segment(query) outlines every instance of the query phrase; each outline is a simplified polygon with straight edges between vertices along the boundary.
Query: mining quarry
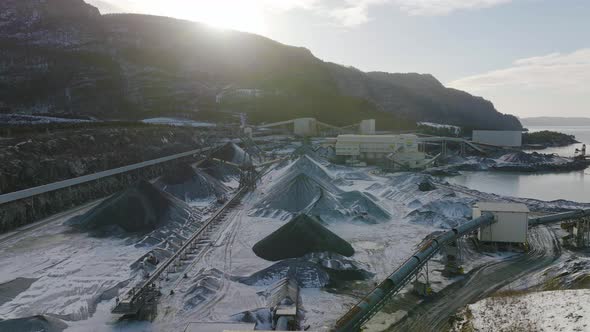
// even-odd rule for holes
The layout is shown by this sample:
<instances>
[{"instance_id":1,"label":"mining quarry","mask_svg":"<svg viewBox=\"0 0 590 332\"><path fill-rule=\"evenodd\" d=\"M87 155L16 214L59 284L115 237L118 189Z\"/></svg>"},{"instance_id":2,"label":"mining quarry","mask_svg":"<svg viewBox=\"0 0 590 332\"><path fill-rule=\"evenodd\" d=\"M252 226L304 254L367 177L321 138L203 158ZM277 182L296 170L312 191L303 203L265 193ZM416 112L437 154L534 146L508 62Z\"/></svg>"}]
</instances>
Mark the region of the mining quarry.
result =
<instances>
[{"instance_id":1,"label":"mining quarry","mask_svg":"<svg viewBox=\"0 0 590 332\"><path fill-rule=\"evenodd\" d=\"M53 174L32 185L2 195L2 233L0 239L0 331L235 331L239 330L382 331L460 330L466 326L504 326L502 321L491 321L480 313L498 299L489 296L511 292L526 292L528 297L510 303L512 307L535 301L536 291L575 289L587 284L590 204L563 200L551 201L495 195L448 183L443 176L466 170L489 172L548 170L559 172L588 166L585 160L524 152L517 148L479 143L461 138L376 132L370 119L346 130L309 119L298 119L278 124L244 128L194 127L157 125L154 147L161 146L151 159L136 159L87 169L74 176ZM60 138L45 133L32 142L16 138L4 141L6 156L25 154ZM478 317L470 322L472 311Z\"/></svg>"}]
</instances>

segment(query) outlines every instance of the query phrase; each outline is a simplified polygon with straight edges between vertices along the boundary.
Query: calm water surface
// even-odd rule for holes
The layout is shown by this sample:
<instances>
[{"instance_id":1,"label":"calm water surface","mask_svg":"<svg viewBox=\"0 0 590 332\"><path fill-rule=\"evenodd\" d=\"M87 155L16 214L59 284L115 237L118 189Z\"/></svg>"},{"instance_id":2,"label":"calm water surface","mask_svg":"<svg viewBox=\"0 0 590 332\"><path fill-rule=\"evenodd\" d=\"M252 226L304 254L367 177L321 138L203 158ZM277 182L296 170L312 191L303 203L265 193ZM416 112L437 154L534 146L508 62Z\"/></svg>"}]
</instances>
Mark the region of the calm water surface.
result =
<instances>
[{"instance_id":1,"label":"calm water surface","mask_svg":"<svg viewBox=\"0 0 590 332\"><path fill-rule=\"evenodd\" d=\"M501 195L548 200L565 199L579 202L590 203L590 168L585 169L587 170L563 173L541 173L537 174L523 173L483 172L464 172L459 176L445 178L447 181L484 192L489 192ZM556 131L575 135L578 141L585 143L590 149L590 127L572 127L556 126L554 127L528 127L531 132L546 130ZM572 146L559 148L553 148L537 151L541 153L556 153L560 155L570 157L574 155L574 148L581 147L581 143Z\"/></svg>"}]
</instances>

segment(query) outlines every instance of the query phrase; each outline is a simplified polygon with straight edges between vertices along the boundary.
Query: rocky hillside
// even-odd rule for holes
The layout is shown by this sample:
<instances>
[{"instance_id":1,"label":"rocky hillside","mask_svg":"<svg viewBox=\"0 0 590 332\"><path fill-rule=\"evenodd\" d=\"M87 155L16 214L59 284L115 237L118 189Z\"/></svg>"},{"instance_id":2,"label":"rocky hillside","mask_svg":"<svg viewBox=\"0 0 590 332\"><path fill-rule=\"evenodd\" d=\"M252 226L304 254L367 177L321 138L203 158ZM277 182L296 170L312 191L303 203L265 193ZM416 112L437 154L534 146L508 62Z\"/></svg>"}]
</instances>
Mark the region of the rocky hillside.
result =
<instances>
[{"instance_id":1,"label":"rocky hillside","mask_svg":"<svg viewBox=\"0 0 590 332\"><path fill-rule=\"evenodd\" d=\"M228 112L248 112L250 122L274 121L301 116L314 116L322 120L343 125L368 117L376 118L380 127L403 127L412 124L414 120L439 122L493 129L512 129L522 127L517 119L497 112L491 103L463 92L446 88L430 75L370 73L321 61L307 49L287 46L263 37L241 32L212 30L201 24L168 18L140 15L101 15L97 9L79 0L2 0L0 8L0 113L39 113L81 115L105 119L133 119L165 115L181 115L197 118L215 119Z\"/></svg>"},{"instance_id":2,"label":"rocky hillside","mask_svg":"<svg viewBox=\"0 0 590 332\"><path fill-rule=\"evenodd\" d=\"M48 131L44 133L28 133L8 139L0 139L0 194L11 192L76 177L191 150L202 146L206 133L189 128L144 125L133 127L117 126Z\"/></svg>"}]
</instances>

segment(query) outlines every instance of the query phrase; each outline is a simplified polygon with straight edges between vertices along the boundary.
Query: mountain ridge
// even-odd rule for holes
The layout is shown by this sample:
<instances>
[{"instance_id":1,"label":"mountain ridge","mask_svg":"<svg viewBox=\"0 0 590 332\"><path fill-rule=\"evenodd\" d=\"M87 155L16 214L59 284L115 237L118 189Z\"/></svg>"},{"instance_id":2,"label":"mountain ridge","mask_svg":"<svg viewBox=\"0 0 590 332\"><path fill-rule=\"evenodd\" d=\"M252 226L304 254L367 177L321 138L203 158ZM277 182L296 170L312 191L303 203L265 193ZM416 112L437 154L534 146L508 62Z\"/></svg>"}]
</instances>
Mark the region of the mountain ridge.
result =
<instances>
[{"instance_id":1,"label":"mountain ridge","mask_svg":"<svg viewBox=\"0 0 590 332\"><path fill-rule=\"evenodd\" d=\"M303 116L312 116L324 121L340 125L350 124L364 118L376 118L380 127L409 127L416 121L428 121L490 129L518 129L522 127L515 117L499 113L490 102L461 91L446 88L430 74L366 72L317 59L307 48L286 45L262 36L229 30L219 31L199 23L164 17L134 14L115 14L101 15L98 9L80 0L48 0L44 2L29 0L6 0L0 4L0 45L6 50L0 57L0 112L34 114L75 114L104 119L138 119L153 116L182 116L212 119L231 119L233 113L248 113L248 120L255 123L276 121Z\"/></svg>"}]
</instances>

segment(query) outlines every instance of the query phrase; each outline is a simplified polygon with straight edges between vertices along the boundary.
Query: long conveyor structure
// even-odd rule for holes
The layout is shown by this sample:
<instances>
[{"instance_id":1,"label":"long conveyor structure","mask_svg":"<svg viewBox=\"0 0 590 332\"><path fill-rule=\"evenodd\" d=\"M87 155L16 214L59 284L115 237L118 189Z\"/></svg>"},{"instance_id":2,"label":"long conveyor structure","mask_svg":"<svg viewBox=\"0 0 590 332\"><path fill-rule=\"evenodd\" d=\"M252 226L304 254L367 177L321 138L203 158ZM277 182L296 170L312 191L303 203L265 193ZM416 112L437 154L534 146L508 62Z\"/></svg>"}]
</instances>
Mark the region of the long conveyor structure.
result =
<instances>
[{"instance_id":1,"label":"long conveyor structure","mask_svg":"<svg viewBox=\"0 0 590 332\"><path fill-rule=\"evenodd\" d=\"M157 269L145 280L137 286L131 288L123 295L121 299L112 310L112 313L121 314L136 314L145 304L153 299L158 291L156 285L161 275L173 266L184 255L190 250L191 246L195 245L198 241L207 231L224 217L226 211L236 206L247 191L248 187L243 187L228 201L197 231L170 257L159 265Z\"/></svg>"},{"instance_id":2,"label":"long conveyor structure","mask_svg":"<svg viewBox=\"0 0 590 332\"><path fill-rule=\"evenodd\" d=\"M494 215L490 213L484 213L481 217L471 220L436 237L425 244L381 283L355 305L337 321L333 331L336 332L347 332L360 331L362 326L372 318L376 313L380 311L389 299L394 296L409 283L410 280L419 273L422 268L444 245L451 243L459 238L472 232L482 227L488 226L496 221ZM590 209L585 210L578 210L543 216L529 218L529 227L585 217L590 216Z\"/></svg>"}]
</instances>

